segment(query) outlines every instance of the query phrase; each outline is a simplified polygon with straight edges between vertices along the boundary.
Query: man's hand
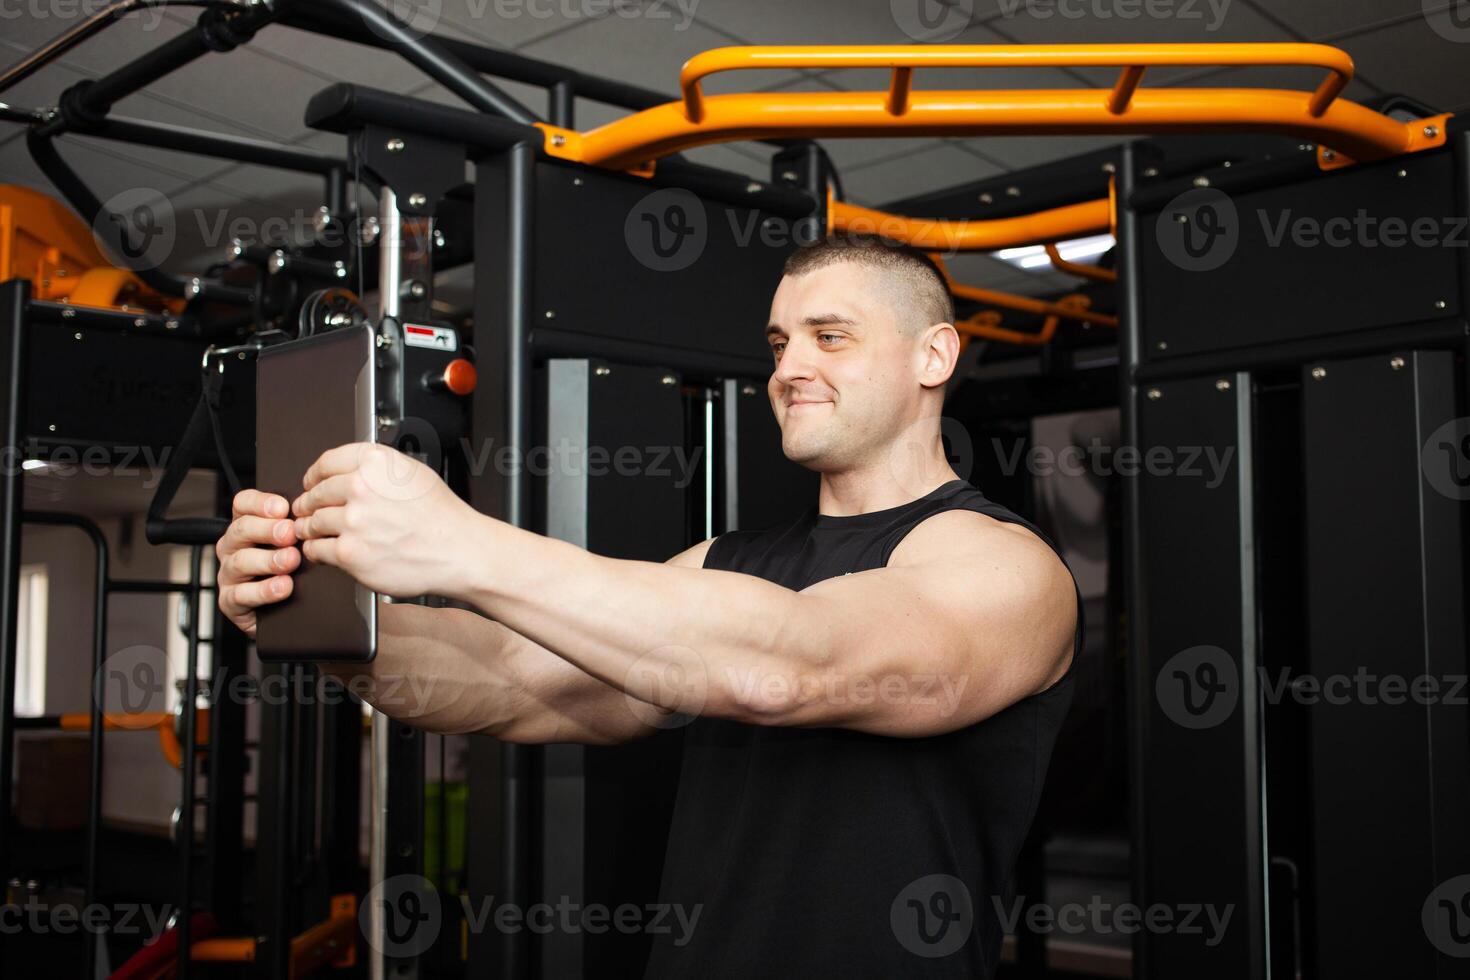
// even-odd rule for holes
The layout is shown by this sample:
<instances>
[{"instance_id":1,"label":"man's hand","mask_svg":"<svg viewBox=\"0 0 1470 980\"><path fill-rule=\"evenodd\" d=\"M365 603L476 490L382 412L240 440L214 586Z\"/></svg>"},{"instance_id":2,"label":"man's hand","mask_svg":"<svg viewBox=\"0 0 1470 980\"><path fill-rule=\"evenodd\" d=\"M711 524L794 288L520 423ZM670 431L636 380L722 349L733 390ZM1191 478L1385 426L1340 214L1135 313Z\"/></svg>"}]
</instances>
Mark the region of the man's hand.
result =
<instances>
[{"instance_id":1,"label":"man's hand","mask_svg":"<svg viewBox=\"0 0 1470 980\"><path fill-rule=\"evenodd\" d=\"M294 529L306 560L340 568L369 589L391 596L448 595L458 572L454 558L468 537L467 530L479 517L469 505L454 494L434 472L418 460L389 447L373 443L351 443L327 451L312 464L303 479L304 492L291 503L291 511L296 517Z\"/></svg>"},{"instance_id":2,"label":"man's hand","mask_svg":"<svg viewBox=\"0 0 1470 980\"><path fill-rule=\"evenodd\" d=\"M295 546L296 538L287 500L281 496L247 488L235 495L232 507L232 522L215 547L218 560L217 601L220 609L230 621L252 638L256 632L256 609L265 604L282 600L291 594L294 582L290 574L300 567L301 555Z\"/></svg>"}]
</instances>

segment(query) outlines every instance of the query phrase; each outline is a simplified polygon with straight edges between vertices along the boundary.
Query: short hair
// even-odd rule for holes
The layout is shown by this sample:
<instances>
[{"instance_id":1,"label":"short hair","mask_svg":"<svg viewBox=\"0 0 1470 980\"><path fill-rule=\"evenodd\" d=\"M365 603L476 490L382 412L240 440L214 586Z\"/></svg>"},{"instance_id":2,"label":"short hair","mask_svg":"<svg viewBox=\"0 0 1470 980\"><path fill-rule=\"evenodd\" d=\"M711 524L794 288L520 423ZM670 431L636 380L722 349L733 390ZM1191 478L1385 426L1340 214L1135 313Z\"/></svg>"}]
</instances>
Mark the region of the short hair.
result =
<instances>
[{"instance_id":1,"label":"short hair","mask_svg":"<svg viewBox=\"0 0 1470 980\"><path fill-rule=\"evenodd\" d=\"M925 253L911 246L877 236L851 234L826 238L798 248L788 256L783 269L783 275L797 277L838 263L849 262L885 272L900 317L900 329L910 336L936 323L954 323L955 311L947 284L936 263ZM912 312L913 319L904 315Z\"/></svg>"}]
</instances>

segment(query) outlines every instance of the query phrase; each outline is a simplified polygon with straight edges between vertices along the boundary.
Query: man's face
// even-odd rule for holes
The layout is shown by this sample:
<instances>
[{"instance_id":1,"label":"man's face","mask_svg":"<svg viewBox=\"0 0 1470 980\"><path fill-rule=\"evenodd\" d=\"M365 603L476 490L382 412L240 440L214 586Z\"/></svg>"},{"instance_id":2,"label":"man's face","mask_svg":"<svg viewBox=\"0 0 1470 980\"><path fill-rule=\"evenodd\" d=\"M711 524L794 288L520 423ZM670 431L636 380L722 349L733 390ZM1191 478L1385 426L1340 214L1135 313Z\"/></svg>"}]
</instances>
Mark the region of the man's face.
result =
<instances>
[{"instance_id":1,"label":"man's face","mask_svg":"<svg viewBox=\"0 0 1470 980\"><path fill-rule=\"evenodd\" d=\"M840 471L874 461L918 414L921 387L916 379L923 360L916 338L901 330L894 302L879 283L883 272L853 263L841 262L781 281L773 299L767 335L776 364L767 389L782 434L783 452L792 460L819 472Z\"/></svg>"}]
</instances>

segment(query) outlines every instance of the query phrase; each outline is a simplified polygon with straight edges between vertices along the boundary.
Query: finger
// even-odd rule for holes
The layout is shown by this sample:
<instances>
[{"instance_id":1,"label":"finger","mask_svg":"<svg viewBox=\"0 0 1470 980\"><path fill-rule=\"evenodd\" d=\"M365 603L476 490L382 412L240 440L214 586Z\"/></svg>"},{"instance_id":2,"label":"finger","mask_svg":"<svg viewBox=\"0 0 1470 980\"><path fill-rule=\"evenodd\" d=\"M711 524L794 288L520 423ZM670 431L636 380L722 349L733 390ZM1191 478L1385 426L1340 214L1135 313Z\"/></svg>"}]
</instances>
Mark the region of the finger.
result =
<instances>
[{"instance_id":1,"label":"finger","mask_svg":"<svg viewBox=\"0 0 1470 980\"><path fill-rule=\"evenodd\" d=\"M220 606L228 617L239 617L261 606L280 601L290 595L295 583L290 575L278 575L268 579L246 582L227 587L221 590Z\"/></svg>"},{"instance_id":2,"label":"finger","mask_svg":"<svg viewBox=\"0 0 1470 980\"><path fill-rule=\"evenodd\" d=\"M304 542L302 548L304 557L313 563L340 567L340 562L338 552L339 538L316 538Z\"/></svg>"},{"instance_id":3,"label":"finger","mask_svg":"<svg viewBox=\"0 0 1470 980\"><path fill-rule=\"evenodd\" d=\"M309 467L303 478L303 489L309 490L317 483L331 476L352 471L358 468L363 454L375 447L374 443L358 442L343 445L327 450Z\"/></svg>"},{"instance_id":4,"label":"finger","mask_svg":"<svg viewBox=\"0 0 1470 980\"><path fill-rule=\"evenodd\" d=\"M339 506L347 502L355 476L355 472L339 474L323 479L293 501L291 507L292 512L299 517L308 515L321 508L331 506Z\"/></svg>"},{"instance_id":5,"label":"finger","mask_svg":"<svg viewBox=\"0 0 1470 980\"><path fill-rule=\"evenodd\" d=\"M346 518L346 508L341 506L323 508L306 517L297 518L295 522L295 533L300 540L316 539L339 536L345 530Z\"/></svg>"},{"instance_id":6,"label":"finger","mask_svg":"<svg viewBox=\"0 0 1470 980\"><path fill-rule=\"evenodd\" d=\"M220 543L218 550L221 560L242 549L262 545L287 546L295 543L293 522L288 519L278 519L250 516L244 516L232 521Z\"/></svg>"},{"instance_id":7,"label":"finger","mask_svg":"<svg viewBox=\"0 0 1470 980\"><path fill-rule=\"evenodd\" d=\"M277 549L249 548L238 550L226 560L221 569L221 578L227 585L260 577L292 572L299 567L301 555L296 547L286 547Z\"/></svg>"},{"instance_id":8,"label":"finger","mask_svg":"<svg viewBox=\"0 0 1470 980\"><path fill-rule=\"evenodd\" d=\"M232 517L237 518L248 515L279 518L288 516L289 510L284 497L278 494L273 494L254 489L246 489L236 493L232 503Z\"/></svg>"}]
</instances>

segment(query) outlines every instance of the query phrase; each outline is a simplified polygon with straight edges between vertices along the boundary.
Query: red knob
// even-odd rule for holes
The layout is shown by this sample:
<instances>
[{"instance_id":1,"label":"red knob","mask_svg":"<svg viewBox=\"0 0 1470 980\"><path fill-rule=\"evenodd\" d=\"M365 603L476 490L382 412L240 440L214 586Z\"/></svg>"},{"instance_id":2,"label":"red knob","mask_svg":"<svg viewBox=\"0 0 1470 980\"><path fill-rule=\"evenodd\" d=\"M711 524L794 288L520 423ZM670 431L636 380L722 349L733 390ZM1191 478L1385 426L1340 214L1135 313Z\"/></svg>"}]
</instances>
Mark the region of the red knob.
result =
<instances>
[{"instance_id":1,"label":"red knob","mask_svg":"<svg viewBox=\"0 0 1470 980\"><path fill-rule=\"evenodd\" d=\"M464 358L456 358L447 364L441 376L437 380L436 387L440 387L454 394L464 396L473 392L477 382L477 373L474 363Z\"/></svg>"}]
</instances>

